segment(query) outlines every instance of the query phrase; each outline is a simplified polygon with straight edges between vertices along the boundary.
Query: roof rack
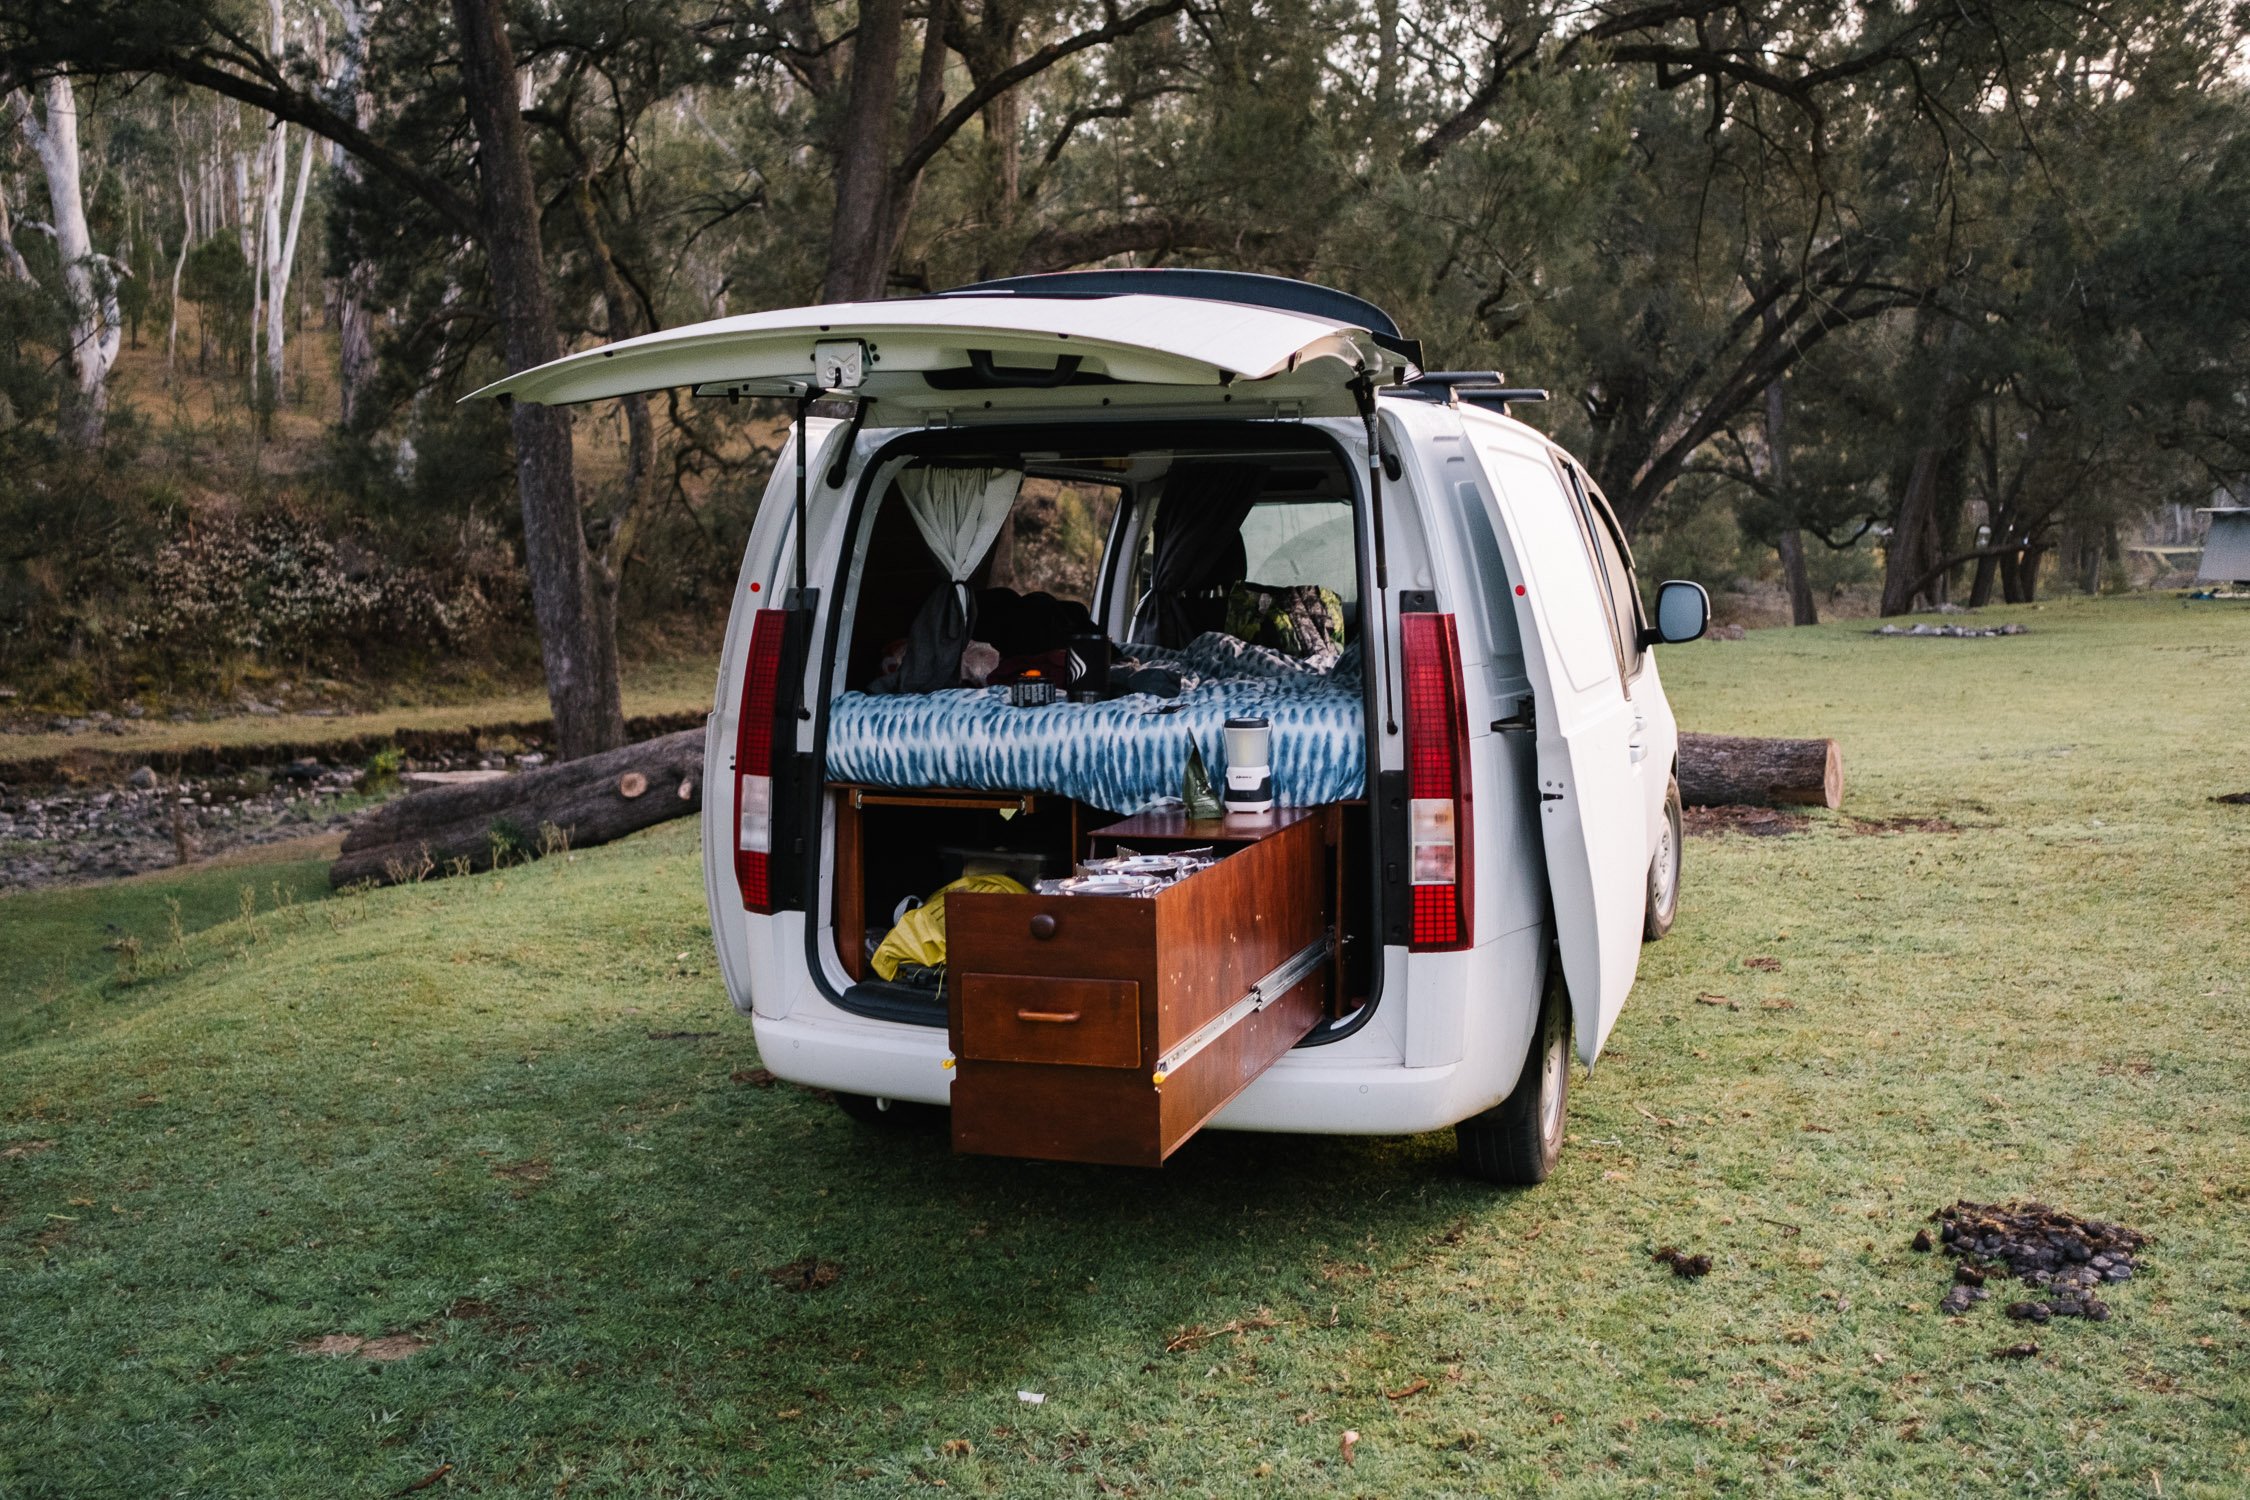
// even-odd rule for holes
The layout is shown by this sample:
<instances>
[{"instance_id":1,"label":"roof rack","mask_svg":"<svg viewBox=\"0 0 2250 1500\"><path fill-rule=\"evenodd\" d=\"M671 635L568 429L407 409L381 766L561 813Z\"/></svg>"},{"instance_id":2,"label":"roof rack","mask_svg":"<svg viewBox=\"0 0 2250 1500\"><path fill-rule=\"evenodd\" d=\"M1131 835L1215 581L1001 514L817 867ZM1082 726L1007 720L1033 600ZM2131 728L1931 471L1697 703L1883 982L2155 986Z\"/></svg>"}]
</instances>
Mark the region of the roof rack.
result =
<instances>
[{"instance_id":1,"label":"roof rack","mask_svg":"<svg viewBox=\"0 0 2250 1500\"><path fill-rule=\"evenodd\" d=\"M1368 330L1379 345L1420 368L1422 353L1419 340L1406 338L1393 318L1376 304L1343 291L1300 280L1257 273L1191 268L1131 268L1033 274L977 282L934 294L941 297L1008 295L1043 297L1103 297L1127 295L1159 295L1257 306L1322 318Z\"/></svg>"},{"instance_id":2,"label":"roof rack","mask_svg":"<svg viewBox=\"0 0 2250 1500\"><path fill-rule=\"evenodd\" d=\"M1469 404L1505 415L1511 402L1546 402L1551 394L1545 388L1507 386L1503 373L1495 371L1435 371L1422 374L1398 388L1397 393L1411 398L1452 405Z\"/></svg>"}]
</instances>

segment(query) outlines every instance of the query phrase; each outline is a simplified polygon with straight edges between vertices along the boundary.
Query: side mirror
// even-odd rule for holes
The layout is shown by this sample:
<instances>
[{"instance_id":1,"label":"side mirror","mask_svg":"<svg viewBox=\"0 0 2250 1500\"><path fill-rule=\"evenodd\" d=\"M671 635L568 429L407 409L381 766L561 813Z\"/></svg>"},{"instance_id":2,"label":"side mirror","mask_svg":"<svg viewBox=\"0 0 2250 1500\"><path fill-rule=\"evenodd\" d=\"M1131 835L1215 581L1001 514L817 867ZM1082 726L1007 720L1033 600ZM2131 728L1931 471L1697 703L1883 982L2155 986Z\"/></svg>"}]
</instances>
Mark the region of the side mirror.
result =
<instances>
[{"instance_id":1,"label":"side mirror","mask_svg":"<svg viewBox=\"0 0 2250 1500\"><path fill-rule=\"evenodd\" d=\"M1684 580L1669 580L1660 585L1656 602L1654 625L1643 632L1642 644L1644 648L1658 644L1681 644L1703 637L1709 623L1710 609L1708 594L1701 584Z\"/></svg>"}]
</instances>

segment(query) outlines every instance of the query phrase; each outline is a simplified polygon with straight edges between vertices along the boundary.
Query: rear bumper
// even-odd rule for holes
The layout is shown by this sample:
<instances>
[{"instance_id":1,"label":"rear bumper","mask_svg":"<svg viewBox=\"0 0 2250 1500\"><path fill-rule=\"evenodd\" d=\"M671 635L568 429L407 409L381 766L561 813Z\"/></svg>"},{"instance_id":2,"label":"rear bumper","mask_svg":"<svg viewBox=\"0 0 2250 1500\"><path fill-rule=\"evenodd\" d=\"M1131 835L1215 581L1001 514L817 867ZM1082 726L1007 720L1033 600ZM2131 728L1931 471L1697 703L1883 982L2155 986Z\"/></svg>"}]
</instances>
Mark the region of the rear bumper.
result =
<instances>
[{"instance_id":1,"label":"rear bumper","mask_svg":"<svg viewBox=\"0 0 2250 1500\"><path fill-rule=\"evenodd\" d=\"M1339 1048L1301 1049L1277 1063L1220 1112L1208 1128L1287 1133L1359 1135L1412 1135L1442 1128L1497 1104L1513 1084L1515 1068L1492 1065L1495 1048L1472 1048L1465 1059L1434 1067L1406 1067L1399 1055L1349 1057ZM809 1021L802 1011L782 1019L753 1014L753 1027L762 1062L780 1078L809 1086L936 1105L948 1105L952 1078L946 1033L935 1029L869 1021L823 1006L830 1013Z\"/></svg>"}]
</instances>

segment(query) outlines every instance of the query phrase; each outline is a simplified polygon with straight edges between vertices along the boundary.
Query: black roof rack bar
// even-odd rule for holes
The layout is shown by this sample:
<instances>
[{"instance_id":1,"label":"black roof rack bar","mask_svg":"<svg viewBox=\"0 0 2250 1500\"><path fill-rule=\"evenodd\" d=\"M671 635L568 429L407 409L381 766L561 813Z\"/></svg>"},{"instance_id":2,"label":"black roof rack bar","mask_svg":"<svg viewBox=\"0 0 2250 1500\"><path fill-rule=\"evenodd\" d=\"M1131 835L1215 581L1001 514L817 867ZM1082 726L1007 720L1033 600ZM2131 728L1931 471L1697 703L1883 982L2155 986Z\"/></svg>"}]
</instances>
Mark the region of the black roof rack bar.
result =
<instances>
[{"instance_id":1,"label":"black roof rack bar","mask_svg":"<svg viewBox=\"0 0 2250 1500\"><path fill-rule=\"evenodd\" d=\"M1399 393L1418 399L1458 404L1462 402L1505 413L1511 403L1549 400L1547 389L1507 386L1503 373L1495 371L1429 371L1403 384Z\"/></svg>"}]
</instances>

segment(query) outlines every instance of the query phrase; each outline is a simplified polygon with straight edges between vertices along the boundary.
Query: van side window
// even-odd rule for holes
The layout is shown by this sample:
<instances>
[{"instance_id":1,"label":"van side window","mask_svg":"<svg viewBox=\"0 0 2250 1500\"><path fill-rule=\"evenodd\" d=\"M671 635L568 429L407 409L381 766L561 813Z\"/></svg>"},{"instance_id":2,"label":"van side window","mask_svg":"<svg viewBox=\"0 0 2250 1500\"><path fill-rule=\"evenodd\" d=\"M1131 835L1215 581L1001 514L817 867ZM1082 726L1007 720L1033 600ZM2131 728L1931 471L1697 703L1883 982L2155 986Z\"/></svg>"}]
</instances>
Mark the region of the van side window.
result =
<instances>
[{"instance_id":1,"label":"van side window","mask_svg":"<svg viewBox=\"0 0 2250 1500\"><path fill-rule=\"evenodd\" d=\"M1572 463L1563 465L1603 585L1615 649L1622 674L1630 679L1638 670L1642 658L1638 595L1632 569L1607 509Z\"/></svg>"}]
</instances>

